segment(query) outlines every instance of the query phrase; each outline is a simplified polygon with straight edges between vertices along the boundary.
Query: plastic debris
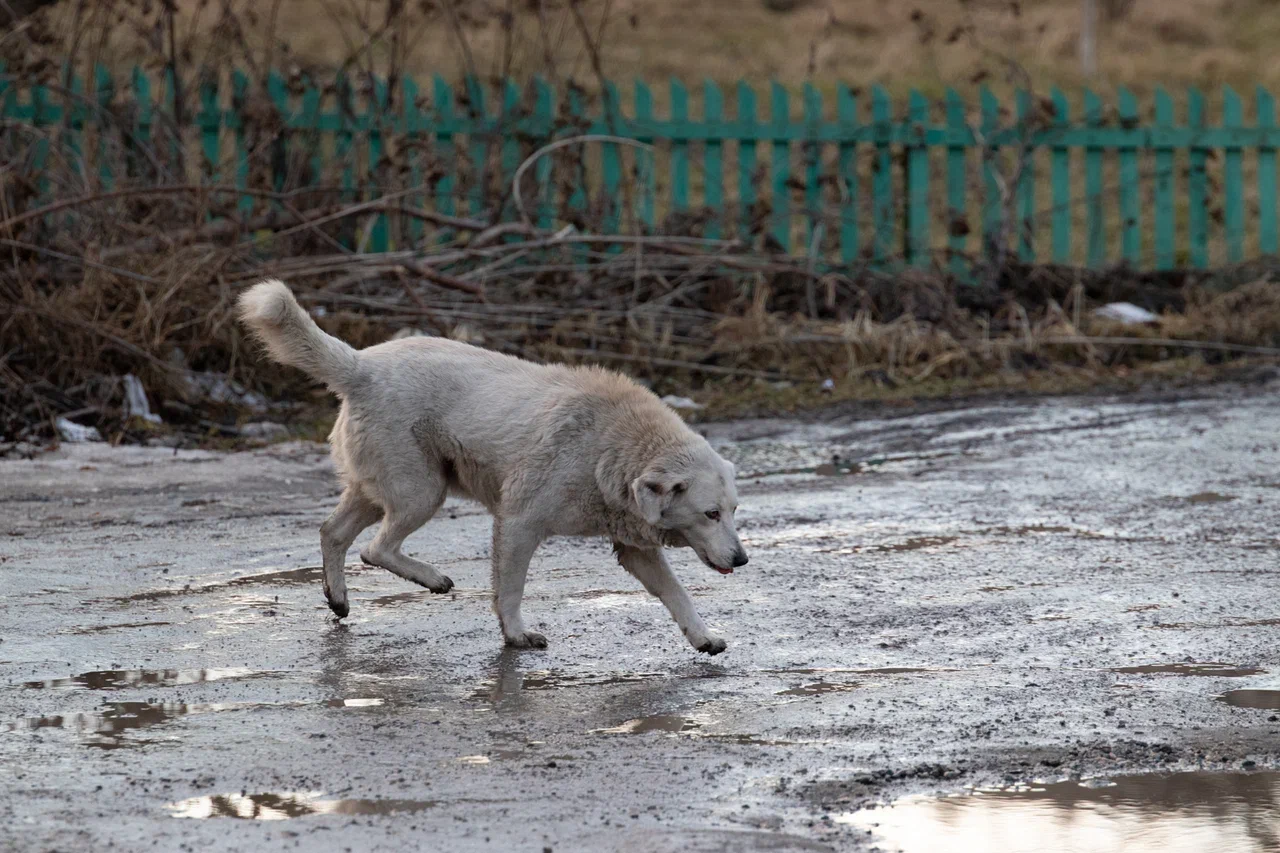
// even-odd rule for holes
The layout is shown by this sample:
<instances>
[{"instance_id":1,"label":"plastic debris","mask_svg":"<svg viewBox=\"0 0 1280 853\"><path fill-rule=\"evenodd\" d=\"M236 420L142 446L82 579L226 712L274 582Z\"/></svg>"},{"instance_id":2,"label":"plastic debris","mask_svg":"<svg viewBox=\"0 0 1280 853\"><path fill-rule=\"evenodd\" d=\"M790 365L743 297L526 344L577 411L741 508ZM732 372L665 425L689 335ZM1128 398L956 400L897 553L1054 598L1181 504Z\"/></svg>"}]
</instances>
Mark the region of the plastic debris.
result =
<instances>
[{"instance_id":1,"label":"plastic debris","mask_svg":"<svg viewBox=\"0 0 1280 853\"><path fill-rule=\"evenodd\" d=\"M1159 322L1160 316L1129 302L1114 302L1095 310L1094 315L1100 318L1131 325L1137 325Z\"/></svg>"},{"instance_id":2,"label":"plastic debris","mask_svg":"<svg viewBox=\"0 0 1280 853\"><path fill-rule=\"evenodd\" d=\"M60 417L55 422L56 429L62 441L69 443L79 443L100 442L104 440L98 430L94 427L77 424L65 418Z\"/></svg>"},{"instance_id":3,"label":"plastic debris","mask_svg":"<svg viewBox=\"0 0 1280 853\"><path fill-rule=\"evenodd\" d=\"M125 412L128 417L139 417L148 422L157 424L161 422L161 417L151 411L146 393L140 380L134 374L126 374L123 378L125 393Z\"/></svg>"},{"instance_id":4,"label":"plastic debris","mask_svg":"<svg viewBox=\"0 0 1280 853\"><path fill-rule=\"evenodd\" d=\"M189 392L194 397L208 400L215 403L234 404L258 411L267 409L267 400L260 395L245 389L237 383L220 374L208 372L194 372L187 374L186 378Z\"/></svg>"},{"instance_id":5,"label":"plastic debris","mask_svg":"<svg viewBox=\"0 0 1280 853\"><path fill-rule=\"evenodd\" d=\"M821 385L821 391L824 393L832 393L834 390L835 384L833 379L829 378L823 381Z\"/></svg>"},{"instance_id":6,"label":"plastic debris","mask_svg":"<svg viewBox=\"0 0 1280 853\"><path fill-rule=\"evenodd\" d=\"M244 437L265 439L270 440L289 436L288 428L281 424L267 421L247 423L239 427L239 434Z\"/></svg>"}]
</instances>

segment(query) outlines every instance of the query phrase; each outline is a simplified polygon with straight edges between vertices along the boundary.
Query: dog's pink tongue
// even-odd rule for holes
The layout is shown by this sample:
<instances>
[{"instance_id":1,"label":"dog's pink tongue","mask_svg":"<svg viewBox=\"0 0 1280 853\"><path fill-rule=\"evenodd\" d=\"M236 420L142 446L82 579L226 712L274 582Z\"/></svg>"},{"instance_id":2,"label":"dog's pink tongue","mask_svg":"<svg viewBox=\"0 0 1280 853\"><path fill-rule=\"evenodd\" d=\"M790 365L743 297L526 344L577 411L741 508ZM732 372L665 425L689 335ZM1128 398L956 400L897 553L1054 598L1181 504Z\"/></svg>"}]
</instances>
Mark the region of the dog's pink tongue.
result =
<instances>
[{"instance_id":1,"label":"dog's pink tongue","mask_svg":"<svg viewBox=\"0 0 1280 853\"><path fill-rule=\"evenodd\" d=\"M724 575L728 575L733 573L733 568L728 568L712 567L716 569L715 570Z\"/></svg>"}]
</instances>

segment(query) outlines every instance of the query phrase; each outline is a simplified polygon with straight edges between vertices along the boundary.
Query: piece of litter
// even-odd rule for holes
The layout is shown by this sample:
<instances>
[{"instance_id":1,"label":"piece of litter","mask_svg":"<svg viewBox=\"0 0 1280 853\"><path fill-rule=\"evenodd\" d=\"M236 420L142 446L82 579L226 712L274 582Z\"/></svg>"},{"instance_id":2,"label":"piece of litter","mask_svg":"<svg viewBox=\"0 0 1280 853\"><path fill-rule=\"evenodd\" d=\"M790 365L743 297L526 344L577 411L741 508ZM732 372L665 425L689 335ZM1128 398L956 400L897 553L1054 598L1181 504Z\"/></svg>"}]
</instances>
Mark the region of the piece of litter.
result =
<instances>
[{"instance_id":1,"label":"piece of litter","mask_svg":"<svg viewBox=\"0 0 1280 853\"><path fill-rule=\"evenodd\" d=\"M101 434L95 427L79 425L65 418L60 417L55 422L56 429L62 441L69 443L78 443L99 442L103 441Z\"/></svg>"},{"instance_id":2,"label":"piece of litter","mask_svg":"<svg viewBox=\"0 0 1280 853\"><path fill-rule=\"evenodd\" d=\"M134 374L126 374L123 378L125 394L125 411L127 417L139 417L151 423L161 423L161 418L150 410L149 402L141 381Z\"/></svg>"},{"instance_id":3,"label":"piece of litter","mask_svg":"<svg viewBox=\"0 0 1280 853\"><path fill-rule=\"evenodd\" d=\"M411 337L431 337L430 334L420 329L412 327L404 327L391 336L390 340L398 340Z\"/></svg>"},{"instance_id":4,"label":"piece of litter","mask_svg":"<svg viewBox=\"0 0 1280 853\"><path fill-rule=\"evenodd\" d=\"M706 407L689 398L672 395L666 395L661 398L661 401L673 409L678 409L699 410Z\"/></svg>"},{"instance_id":5,"label":"piece of litter","mask_svg":"<svg viewBox=\"0 0 1280 853\"><path fill-rule=\"evenodd\" d=\"M239 427L239 434L244 437L252 438L273 439L288 436L288 428L278 423L264 421L247 423Z\"/></svg>"},{"instance_id":6,"label":"piece of litter","mask_svg":"<svg viewBox=\"0 0 1280 853\"><path fill-rule=\"evenodd\" d=\"M186 374L187 386L190 394L197 399L204 399L216 403L234 404L258 411L267 409L267 400L260 395L245 389L239 384L220 374L209 372L193 372Z\"/></svg>"},{"instance_id":7,"label":"piece of litter","mask_svg":"<svg viewBox=\"0 0 1280 853\"><path fill-rule=\"evenodd\" d=\"M822 381L821 388L822 392L826 393L830 393L834 390L835 384L833 379L829 378Z\"/></svg>"},{"instance_id":8,"label":"piece of litter","mask_svg":"<svg viewBox=\"0 0 1280 853\"><path fill-rule=\"evenodd\" d=\"M1108 304L1094 311L1094 315L1099 318L1111 320L1126 324L1143 324L1159 322L1160 316L1129 302L1117 302Z\"/></svg>"}]
</instances>

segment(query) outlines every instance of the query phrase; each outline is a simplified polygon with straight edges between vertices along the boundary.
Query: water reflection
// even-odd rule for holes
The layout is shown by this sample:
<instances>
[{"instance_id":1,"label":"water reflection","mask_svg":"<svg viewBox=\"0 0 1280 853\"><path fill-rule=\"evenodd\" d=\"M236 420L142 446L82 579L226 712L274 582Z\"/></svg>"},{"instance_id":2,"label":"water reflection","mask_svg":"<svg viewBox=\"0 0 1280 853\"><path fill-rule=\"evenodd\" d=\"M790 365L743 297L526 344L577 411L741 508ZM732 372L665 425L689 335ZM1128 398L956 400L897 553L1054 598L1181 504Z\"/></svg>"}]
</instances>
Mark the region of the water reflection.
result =
<instances>
[{"instance_id":1,"label":"water reflection","mask_svg":"<svg viewBox=\"0 0 1280 853\"><path fill-rule=\"evenodd\" d=\"M861 811L839 816L836 821L871 831L885 850L924 853L944 850L953 853L1140 853L1199 853L1215 850L1250 853L1280 850L1280 773L1226 774L1193 772L1170 775L1117 777L1112 784L1055 783L1005 790L981 791L943 798L910 797L885 808Z\"/></svg>"},{"instance_id":2,"label":"water reflection","mask_svg":"<svg viewBox=\"0 0 1280 853\"><path fill-rule=\"evenodd\" d=\"M354 799L325 800L320 792L240 794L225 794L192 798L168 805L173 817L200 819L219 817L255 820L282 820L313 815L380 815L423 811L437 804L431 801Z\"/></svg>"}]
</instances>

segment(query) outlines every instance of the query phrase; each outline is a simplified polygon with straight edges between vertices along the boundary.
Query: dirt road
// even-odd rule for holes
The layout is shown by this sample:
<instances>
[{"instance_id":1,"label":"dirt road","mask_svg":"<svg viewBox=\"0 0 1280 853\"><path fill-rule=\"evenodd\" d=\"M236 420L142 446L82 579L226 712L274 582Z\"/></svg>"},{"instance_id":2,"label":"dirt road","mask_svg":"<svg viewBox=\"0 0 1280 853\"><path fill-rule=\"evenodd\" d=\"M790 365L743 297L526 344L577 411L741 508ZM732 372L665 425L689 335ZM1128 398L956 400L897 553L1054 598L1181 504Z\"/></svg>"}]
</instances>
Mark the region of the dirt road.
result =
<instances>
[{"instance_id":1,"label":"dirt road","mask_svg":"<svg viewBox=\"0 0 1280 853\"><path fill-rule=\"evenodd\" d=\"M729 639L729 652L710 660L689 650L663 608L612 562L607 542L553 540L534 558L525 615L552 643L546 652L505 652L487 599L489 519L478 507L452 502L406 548L444 565L458 588L436 597L378 569L351 567L352 616L337 625L320 596L317 529L338 494L322 446L290 444L239 454L78 445L29 461L0 461L0 570L6 606L0 639L0 850L82 849L572 851L859 850L880 842L877 803L976 786L1153 772L1261 780L1280 760L1280 599L1274 594L1280 533L1280 385L1222 386L1193 396L1040 400L883 417L715 424L706 431L742 473L740 526L752 563L723 579L684 553L673 559L710 624Z\"/></svg>"}]
</instances>

